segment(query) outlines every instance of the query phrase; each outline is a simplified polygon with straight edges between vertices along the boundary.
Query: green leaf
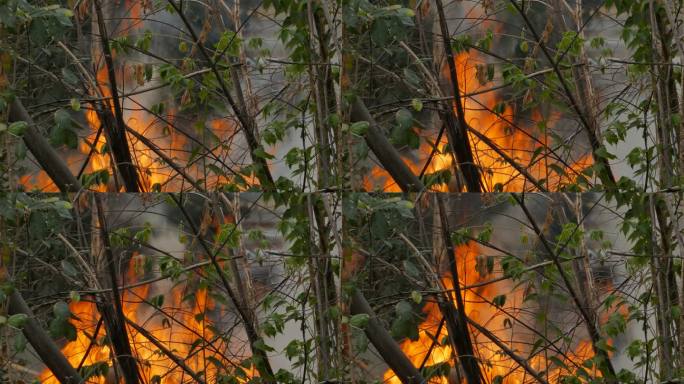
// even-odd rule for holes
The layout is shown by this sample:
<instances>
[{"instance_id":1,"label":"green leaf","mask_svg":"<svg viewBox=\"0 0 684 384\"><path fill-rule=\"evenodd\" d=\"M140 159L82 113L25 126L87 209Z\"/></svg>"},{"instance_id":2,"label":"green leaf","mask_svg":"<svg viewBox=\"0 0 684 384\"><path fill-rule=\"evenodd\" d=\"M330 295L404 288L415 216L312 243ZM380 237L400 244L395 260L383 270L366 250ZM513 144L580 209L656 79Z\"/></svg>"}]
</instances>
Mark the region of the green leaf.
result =
<instances>
[{"instance_id":1,"label":"green leaf","mask_svg":"<svg viewBox=\"0 0 684 384\"><path fill-rule=\"evenodd\" d=\"M549 356L549 361L550 359L552 363L561 368L565 369L569 368L567 366L562 360L555 356Z\"/></svg>"},{"instance_id":2,"label":"green leaf","mask_svg":"<svg viewBox=\"0 0 684 384\"><path fill-rule=\"evenodd\" d=\"M260 158L267 159L273 159L276 158L272 155L266 152L262 147L258 147L254 152L254 155Z\"/></svg>"},{"instance_id":3,"label":"green leaf","mask_svg":"<svg viewBox=\"0 0 684 384\"><path fill-rule=\"evenodd\" d=\"M79 372L84 380L88 380L88 379L100 376L106 377L109 370L109 366L107 362L98 362L91 365L85 365L81 368Z\"/></svg>"},{"instance_id":4,"label":"green leaf","mask_svg":"<svg viewBox=\"0 0 684 384\"><path fill-rule=\"evenodd\" d=\"M150 300L150 302L153 306L157 308L161 308L163 305L165 297L163 294L161 294L154 297Z\"/></svg>"},{"instance_id":5,"label":"green leaf","mask_svg":"<svg viewBox=\"0 0 684 384\"><path fill-rule=\"evenodd\" d=\"M505 304L506 300L506 295L499 295L495 297L494 296L493 302L497 307L501 307Z\"/></svg>"},{"instance_id":6,"label":"green leaf","mask_svg":"<svg viewBox=\"0 0 684 384\"><path fill-rule=\"evenodd\" d=\"M27 123L23 121L18 121L10 124L7 131L13 135L20 137L23 136L23 135L28 127Z\"/></svg>"},{"instance_id":7,"label":"green leaf","mask_svg":"<svg viewBox=\"0 0 684 384\"><path fill-rule=\"evenodd\" d=\"M419 279L422 275L421 276L421 271L418 267L412 260L408 259L402 261L402 265L404 270L408 276L413 278L415 279Z\"/></svg>"},{"instance_id":8,"label":"green leaf","mask_svg":"<svg viewBox=\"0 0 684 384\"><path fill-rule=\"evenodd\" d=\"M364 329L368 323L369 319L369 315L367 314L358 314L352 316L349 321L350 325L357 328Z\"/></svg>"},{"instance_id":9,"label":"green leaf","mask_svg":"<svg viewBox=\"0 0 684 384\"><path fill-rule=\"evenodd\" d=\"M412 100L411 104L414 110L418 112L422 111L423 107L423 104L421 100L417 99L412 99Z\"/></svg>"},{"instance_id":10,"label":"green leaf","mask_svg":"<svg viewBox=\"0 0 684 384\"><path fill-rule=\"evenodd\" d=\"M12 315L8 318L7 322L10 326L21 329L25 324L28 320L28 316L26 314L20 313L21 314L16 314Z\"/></svg>"},{"instance_id":11,"label":"green leaf","mask_svg":"<svg viewBox=\"0 0 684 384\"><path fill-rule=\"evenodd\" d=\"M356 122L351 125L350 128L351 133L357 136L365 136L369 127L369 123L366 121L359 121L361 122Z\"/></svg>"},{"instance_id":12,"label":"green leaf","mask_svg":"<svg viewBox=\"0 0 684 384\"><path fill-rule=\"evenodd\" d=\"M72 85L75 85L79 83L79 79L71 70L66 67L62 68L61 73L63 77L65 82Z\"/></svg>"},{"instance_id":13,"label":"green leaf","mask_svg":"<svg viewBox=\"0 0 684 384\"><path fill-rule=\"evenodd\" d=\"M78 142L78 138L72 127L73 125L70 113L64 109L60 109L55 112L54 119L56 125L51 132L50 138L53 145L57 146L64 145L72 149L76 148Z\"/></svg>"},{"instance_id":14,"label":"green leaf","mask_svg":"<svg viewBox=\"0 0 684 384\"><path fill-rule=\"evenodd\" d=\"M17 333L14 337L14 348L16 352L23 352L25 349L27 344L27 340L24 335L23 333Z\"/></svg>"},{"instance_id":15,"label":"green leaf","mask_svg":"<svg viewBox=\"0 0 684 384\"><path fill-rule=\"evenodd\" d=\"M253 347L259 350L266 352L271 352L275 351L272 347L268 346L263 340L264 339L258 339L253 345Z\"/></svg>"},{"instance_id":16,"label":"green leaf","mask_svg":"<svg viewBox=\"0 0 684 384\"><path fill-rule=\"evenodd\" d=\"M67 340L72 341L76 339L77 333L75 327L67 320L63 318L54 318L51 322L50 320L49 329L50 335L55 338L65 337Z\"/></svg>"},{"instance_id":17,"label":"green leaf","mask_svg":"<svg viewBox=\"0 0 684 384\"><path fill-rule=\"evenodd\" d=\"M407 109L405 108L401 108L396 112L395 117L396 121L400 127L404 129L408 129L412 127L413 123L413 116L411 112Z\"/></svg>"},{"instance_id":18,"label":"green leaf","mask_svg":"<svg viewBox=\"0 0 684 384\"><path fill-rule=\"evenodd\" d=\"M69 298L71 302L76 303L80 302L80 294L76 291L71 291L69 297Z\"/></svg>"},{"instance_id":19,"label":"green leaf","mask_svg":"<svg viewBox=\"0 0 684 384\"><path fill-rule=\"evenodd\" d=\"M301 350L300 341L298 340L291 340L285 348L285 353L287 358L291 360L299 355Z\"/></svg>"},{"instance_id":20,"label":"green leaf","mask_svg":"<svg viewBox=\"0 0 684 384\"><path fill-rule=\"evenodd\" d=\"M418 340L419 335L418 332L418 327L421 321L420 317L415 313L413 307L410 302L403 300L398 302L395 308L396 316L391 326L391 334L396 338L400 338L407 337L412 340Z\"/></svg>"},{"instance_id":21,"label":"green leaf","mask_svg":"<svg viewBox=\"0 0 684 384\"><path fill-rule=\"evenodd\" d=\"M405 77L407 82L415 86L419 86L423 82L422 81L418 75L411 69L407 67L408 68L404 68L403 72L404 76Z\"/></svg>"},{"instance_id":22,"label":"green leaf","mask_svg":"<svg viewBox=\"0 0 684 384\"><path fill-rule=\"evenodd\" d=\"M465 51L467 51L472 44L471 40L471 36L465 33L460 35L459 35L452 38L452 43L451 43L454 53L459 53Z\"/></svg>"},{"instance_id":23,"label":"green leaf","mask_svg":"<svg viewBox=\"0 0 684 384\"><path fill-rule=\"evenodd\" d=\"M411 297L413 301L417 304L420 304L422 301L422 296L419 292L415 291L412 291L411 293Z\"/></svg>"},{"instance_id":24,"label":"green leaf","mask_svg":"<svg viewBox=\"0 0 684 384\"><path fill-rule=\"evenodd\" d=\"M68 304L66 302L62 301L57 301L53 307L53 311L56 317L57 317L61 319L68 319L71 315Z\"/></svg>"},{"instance_id":25,"label":"green leaf","mask_svg":"<svg viewBox=\"0 0 684 384\"><path fill-rule=\"evenodd\" d=\"M79 275L79 271L76 269L72 263L65 259L60 262L60 263L62 270L67 276L72 277L76 277Z\"/></svg>"}]
</instances>

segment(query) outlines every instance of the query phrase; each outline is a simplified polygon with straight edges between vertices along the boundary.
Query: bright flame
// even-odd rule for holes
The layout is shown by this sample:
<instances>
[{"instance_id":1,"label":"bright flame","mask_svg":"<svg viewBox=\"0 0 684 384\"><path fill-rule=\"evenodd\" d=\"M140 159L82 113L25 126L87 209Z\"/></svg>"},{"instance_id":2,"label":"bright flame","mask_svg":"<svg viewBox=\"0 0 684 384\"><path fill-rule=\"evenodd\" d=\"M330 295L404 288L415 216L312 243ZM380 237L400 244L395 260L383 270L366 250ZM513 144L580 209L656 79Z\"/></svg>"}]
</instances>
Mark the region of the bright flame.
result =
<instances>
[{"instance_id":1,"label":"bright flame","mask_svg":"<svg viewBox=\"0 0 684 384\"><path fill-rule=\"evenodd\" d=\"M191 292L186 284L175 285L167 294L162 293L165 299L159 310L148 304L158 293L149 283L123 291L123 311L126 317L147 331L169 351L179 358L194 372L202 375L207 383L216 382L219 373L226 373L228 369L235 369L238 364L225 355L230 348L215 331L217 325L210 318L210 314L216 311L217 307L204 288L197 289L192 296L188 296ZM106 341L105 326L101 325L98 332L94 335L101 317L94 302L84 300L70 303L69 307L74 317L71 321L77 330L77 339L64 345L62 352L74 367L93 365L102 362L112 362L112 352ZM143 381L148 383L158 376L161 384L179 384L188 382L190 376L158 348L143 334L128 325L127 330ZM126 284L133 284L139 280L138 271L142 270L140 257L134 257L129 266ZM39 377L40 383L51 384L60 384L47 368ZM96 376L88 380L88 384L115 384L113 377ZM246 377L255 377L256 373L253 368L244 369Z\"/></svg>"},{"instance_id":2,"label":"bright flame","mask_svg":"<svg viewBox=\"0 0 684 384\"><path fill-rule=\"evenodd\" d=\"M503 100L495 90L487 90L493 83L482 85L481 81L482 75L479 71L486 67L486 62L475 52L462 52L455 58L460 93L468 96L462 97L465 119L469 126L487 138L491 143L487 143L472 132L468 133L475 160L481 170L482 181L487 191L493 191L499 188L505 192L512 192L536 189L525 177L492 148L493 145L523 168L538 181L544 181L548 190L558 190L561 186L575 181L579 173L593 163L591 155L587 154L577 159L557 160L547 147L551 144L545 135L535 125L544 122L548 131L561 118L557 112L545 117L539 110L532 111L532 124L526 124L516 117L510 105L502 104ZM388 173L381 166L375 166L364 180L365 190L381 190L387 192L401 192ZM417 155L403 155L405 163L414 173L419 174L434 148L427 141L434 142L434 138L423 135ZM425 172L429 174L453 167L451 155L442 153L447 140L445 134L439 146L439 150ZM432 185L431 190L442 191L450 191L449 185ZM446 78L450 75L446 72L442 75Z\"/></svg>"},{"instance_id":3,"label":"bright flame","mask_svg":"<svg viewBox=\"0 0 684 384\"><path fill-rule=\"evenodd\" d=\"M536 339L535 335L521 328L509 315L513 315L519 320L534 327L534 317L519 310L523 301L523 291L511 289L508 282L503 281L463 290L467 316L490 331L500 340L519 355L525 357L528 364L538 372L546 372L544 375L550 383L559 382L560 375L569 375L586 360L593 356L592 346L588 341L582 340L563 356L553 354L569 368L554 366L548 355L536 354L530 357L532 341ZM423 310L426 318L419 328L419 337L417 341L406 340L401 343L401 348L416 367L427 367L446 362L453 368L452 348L449 343L441 343L448 334L446 326L439 327L442 317L439 307L433 302L427 302ZM470 328L476 355L481 362L480 366L486 382L493 382L495 377L500 376L503 384L516 384L537 382L528 373L513 360L501 351L499 347L484 335ZM460 287L466 287L480 283L492 277L483 277L477 272L477 257L480 249L476 243L471 242L457 247L455 253L460 275ZM504 308L508 315L491 303L491 299L505 291L507 298ZM399 380L390 368L384 375L384 383L401 384ZM454 384L448 377L438 376L429 380L429 384ZM451 279L444 277L442 283L447 290L453 287ZM600 372L584 367L594 377L600 376Z\"/></svg>"},{"instance_id":4,"label":"bright flame","mask_svg":"<svg viewBox=\"0 0 684 384\"><path fill-rule=\"evenodd\" d=\"M258 180L252 175L235 175L231 172L240 169L247 158L243 143L236 141L236 125L230 118L210 118L205 121L178 121L176 109L167 106L175 104L163 87L161 91L139 92L141 87L155 88L159 80L153 76L148 83L145 77L145 64L113 51L116 80L122 94L135 93L121 99L124 121L130 129L143 136L155 146L154 150L129 131L126 135L133 162L136 166L143 191L152 191L158 189L165 191L179 191L194 188L175 168L180 168L196 182L208 189L231 183L244 181L249 186L258 186ZM113 160L107 150L107 138L103 131L99 134L101 123L97 111L88 108L84 112L88 131L79 141L77 150L65 150L64 156L74 175L80 170L80 166L88 158L85 174L108 171L110 183L90 185L90 189L99 191L121 192L121 182L117 188L112 179ZM119 37L141 32L145 24L146 13L152 5L149 1L127 0L120 5L125 15L110 33L110 38ZM94 89L90 89L91 96L111 101L110 81L100 44L93 44L93 64L96 69ZM20 177L19 183L29 190L39 189L45 192L58 192L57 188L44 171L39 171ZM160 105L166 103L167 111L156 114L151 112L153 104ZM86 1L78 12L83 12ZM170 158L174 166L167 163Z\"/></svg>"}]
</instances>

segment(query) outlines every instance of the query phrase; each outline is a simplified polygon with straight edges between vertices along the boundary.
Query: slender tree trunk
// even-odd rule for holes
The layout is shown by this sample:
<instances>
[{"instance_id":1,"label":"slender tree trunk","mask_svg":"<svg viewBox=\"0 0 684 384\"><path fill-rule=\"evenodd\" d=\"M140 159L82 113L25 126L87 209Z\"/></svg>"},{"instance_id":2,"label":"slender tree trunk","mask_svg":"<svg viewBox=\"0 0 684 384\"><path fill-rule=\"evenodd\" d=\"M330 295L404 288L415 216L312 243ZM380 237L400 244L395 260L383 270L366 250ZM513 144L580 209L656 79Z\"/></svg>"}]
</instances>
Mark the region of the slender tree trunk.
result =
<instances>
[{"instance_id":1,"label":"slender tree trunk","mask_svg":"<svg viewBox=\"0 0 684 384\"><path fill-rule=\"evenodd\" d=\"M34 315L18 291L14 290L10 295L9 302L9 315L25 314L28 318L22 329L23 334L41 359L59 381L63 384L80 384L84 382L80 375L69 362L58 347L37 321Z\"/></svg>"},{"instance_id":2,"label":"slender tree trunk","mask_svg":"<svg viewBox=\"0 0 684 384\"><path fill-rule=\"evenodd\" d=\"M387 364L404 384L425 384L426 381L403 352L400 347L381 323L361 292L357 288L352 292L351 299L351 315L364 314L369 315L369 320L364 330L368 338L383 359Z\"/></svg>"},{"instance_id":3,"label":"slender tree trunk","mask_svg":"<svg viewBox=\"0 0 684 384\"><path fill-rule=\"evenodd\" d=\"M96 193L92 195L94 200L93 209L96 224L94 237L98 237L99 241L92 242L97 246L92 250L104 268L96 271L100 281L105 282L104 286L111 289L111 294L103 294L98 301L98 309L102 315L117 363L123 374L126 384L137 384L141 382L137 362L131 346L123 310L123 304L118 278L122 274L117 269L117 261L114 255L109 239L109 233L104 210L103 197Z\"/></svg>"}]
</instances>

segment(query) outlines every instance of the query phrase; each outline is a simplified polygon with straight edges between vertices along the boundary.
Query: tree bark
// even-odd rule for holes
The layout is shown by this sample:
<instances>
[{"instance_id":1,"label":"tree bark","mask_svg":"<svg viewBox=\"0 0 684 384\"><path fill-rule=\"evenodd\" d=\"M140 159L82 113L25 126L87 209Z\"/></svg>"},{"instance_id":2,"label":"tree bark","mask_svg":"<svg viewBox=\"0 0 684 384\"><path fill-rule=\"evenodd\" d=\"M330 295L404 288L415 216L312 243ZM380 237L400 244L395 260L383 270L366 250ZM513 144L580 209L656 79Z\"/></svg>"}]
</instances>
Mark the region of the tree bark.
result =
<instances>
[{"instance_id":1,"label":"tree bark","mask_svg":"<svg viewBox=\"0 0 684 384\"><path fill-rule=\"evenodd\" d=\"M28 318L22 329L23 334L41 359L59 381L63 384L80 384L84 382L79 374L62 353L56 344L40 326L34 317L34 315L24 300L19 291L15 290L11 293L9 300L9 315L26 314Z\"/></svg>"},{"instance_id":2,"label":"tree bark","mask_svg":"<svg viewBox=\"0 0 684 384\"><path fill-rule=\"evenodd\" d=\"M369 315L369 320L364 330L369 340L377 350L382 358L404 384L423 384L427 382L406 356L397 343L377 319L376 315L361 292L356 288L351 296L351 315L364 314Z\"/></svg>"},{"instance_id":3,"label":"tree bark","mask_svg":"<svg viewBox=\"0 0 684 384\"><path fill-rule=\"evenodd\" d=\"M393 178L404 192L424 190L425 187L421 180L408 168L401 158L396 150L384 135L360 98L356 97L351 106L351 122L367 121L369 125L365 138L368 145L383 166Z\"/></svg>"},{"instance_id":4,"label":"tree bark","mask_svg":"<svg viewBox=\"0 0 684 384\"><path fill-rule=\"evenodd\" d=\"M80 183L70 170L62 158L49 143L45 137L39 132L35 123L19 99L15 98L10 106L9 115L9 122L15 122L22 121L26 122L28 126L22 137L27 147L36 159L39 164L59 189L63 192L76 192L82 188Z\"/></svg>"},{"instance_id":5,"label":"tree bark","mask_svg":"<svg viewBox=\"0 0 684 384\"><path fill-rule=\"evenodd\" d=\"M97 15L97 22L102 48L102 53L104 57L105 65L107 71L111 96L111 106L106 101L104 104L104 114L109 114L113 106L115 117L115 122L107 118L103 119L104 128L111 151L116 162L116 167L124 183L127 192L140 192L140 183L137 172L135 163L133 161L127 138L124 117L118 91L112 53L110 48L109 41L101 7L99 1L95 0L93 4Z\"/></svg>"}]
</instances>

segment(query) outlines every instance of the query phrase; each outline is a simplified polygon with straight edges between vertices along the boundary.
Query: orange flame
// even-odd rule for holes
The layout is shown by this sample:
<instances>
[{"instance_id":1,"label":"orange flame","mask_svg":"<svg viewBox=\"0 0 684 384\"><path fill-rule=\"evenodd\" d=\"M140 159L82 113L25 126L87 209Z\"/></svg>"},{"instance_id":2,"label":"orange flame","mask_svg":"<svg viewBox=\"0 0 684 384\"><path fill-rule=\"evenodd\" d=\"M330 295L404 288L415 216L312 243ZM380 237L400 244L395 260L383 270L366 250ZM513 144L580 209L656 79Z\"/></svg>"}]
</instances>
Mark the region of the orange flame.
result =
<instances>
[{"instance_id":1,"label":"orange flame","mask_svg":"<svg viewBox=\"0 0 684 384\"><path fill-rule=\"evenodd\" d=\"M204 288L197 289L193 296L185 284L175 285L168 294L163 294L166 299L159 309L150 305L151 296L156 293L149 283L125 290L123 294L123 311L125 316L145 330L168 350L178 357L194 372L203 376L207 383L216 381L218 375L231 367L238 367L234 361L225 354L230 348L215 331L217 325L209 319L210 312L215 311L217 307ZM108 363L112 361L112 352L106 341L106 332L103 325L99 327L99 331L95 334L100 317L96 304L90 301L73 301L68 305L74 317L71 322L77 330L76 340L66 343L61 350L73 367L93 365L99 363ZM179 384L187 382L189 375L143 334L128 325L127 330L143 382L153 382L157 377L160 384ZM141 259L135 256L130 263L127 275L128 285L138 281L138 274L141 269ZM51 384L60 384L47 368L39 377L40 383ZM109 377L95 376L86 381L90 384L114 384L113 375ZM254 368L244 369L245 377L257 376Z\"/></svg>"},{"instance_id":2,"label":"orange flame","mask_svg":"<svg viewBox=\"0 0 684 384\"><path fill-rule=\"evenodd\" d=\"M506 161L492 146L512 159L538 181L545 181L548 190L559 190L563 185L573 182L581 171L591 165L593 161L591 155L587 154L578 158L559 161L548 149L550 143L544 134L534 126L523 124L516 117L510 104L505 104L497 91L489 89L481 83L479 71L486 67L486 62L475 52L461 52L455 59L460 92L462 96L465 120L469 126L487 138L491 143L482 140L472 132L468 132L475 160L481 169L482 181L487 191L493 191L499 188L505 192L529 190L535 187L517 170ZM364 180L364 186L366 190L380 189L386 192L401 192L388 173L381 166L375 166ZM403 156L405 163L414 173L419 174L423 166L428 160L434 148L427 142L434 142L434 138L423 135L423 142L417 151L418 158L411 156ZM425 171L428 174L453 167L451 155L438 151ZM559 113L553 113L549 116L544 116L536 109L532 114L532 120L535 124L544 122L549 130L560 118ZM438 184L430 187L436 191L447 191L451 189L446 185ZM444 137L438 146L442 150L447 141ZM560 173L551 169L562 169ZM449 76L445 71L445 79Z\"/></svg>"},{"instance_id":3,"label":"orange flame","mask_svg":"<svg viewBox=\"0 0 684 384\"><path fill-rule=\"evenodd\" d=\"M132 96L124 96L121 100L125 124L133 131L149 140L157 148L153 149L129 131L126 135L133 162L136 166L143 191L150 191L158 188L165 191L178 191L189 188L190 184L173 166L180 168L197 182L209 188L244 180L248 186L258 185L258 180L252 175L234 175L222 173L226 167L223 162L227 160L233 162L243 154L237 154L239 145L234 145L235 125L231 120L224 118L208 119L204 125L194 124L195 129L189 129L187 135L197 135L193 144L173 126L176 119L176 112L173 108L157 116L153 112L149 100L135 100L148 96L147 92ZM77 151L66 150L64 155L73 173L77 172L80 165L88 158L88 166L83 170L85 174L106 170L110 177L109 185L90 185L91 190L118 192L112 179L114 165L107 150L107 138L104 132L100 132L101 122L97 112L89 108L84 114L89 130L80 140ZM121 5L125 16L112 29L110 38L120 37L141 30L145 24L145 13L152 5L147 1L127 0ZM130 60L121 53L114 51L116 83L120 87L124 87L123 94L138 90L133 87L145 85L143 64L134 60ZM102 97L113 113L112 96L109 76L100 44L93 44L92 58L96 71L94 89L90 89L91 95L96 98ZM58 190L47 174L40 169L33 173L20 177L19 184L30 190L39 189L46 192L57 192ZM205 144L203 151L217 151L208 159L196 147L199 142ZM157 102L165 102L171 106L171 100L156 93ZM211 139L206 139L196 131L211 130ZM231 164L239 169L240 164ZM169 158L174 165L168 164Z\"/></svg>"},{"instance_id":4,"label":"orange flame","mask_svg":"<svg viewBox=\"0 0 684 384\"><path fill-rule=\"evenodd\" d=\"M570 369L580 366L585 360L593 356L591 344L587 341L582 340L563 356L557 356L568 368L554 366L547 357L540 354L530 356L531 344L529 338L509 316L523 301L523 293L506 286L507 282L499 282L463 290L466 316L491 331L496 337L519 355L525 357L529 365L539 372L544 372L550 383L559 382L560 376L573 373ZM449 343L441 343L448 334L445 326L439 327L442 317L439 307L433 302L427 302L423 309L426 318L419 328L419 337L417 341L406 340L401 343L401 348L416 367L428 367L445 362L454 367L454 353ZM501 351L499 347L484 335L470 328L476 355L481 362L480 367L486 382L492 382L499 375L502 384L517 384L537 382L529 374L512 359ZM473 286L486 280L477 271L479 248L476 243L471 242L457 247L455 254L461 276L459 284L463 287ZM502 292L507 292L507 303L513 303L503 308L498 308L490 301ZM390 368L384 374L384 382L394 384L402 383ZM435 376L429 380L429 384L454 384L447 376ZM515 317L520 321L534 324L534 318L525 319L525 314L515 313ZM451 279L446 277L441 280L445 288L451 290L453 286ZM595 377L599 376L599 372L584 368Z\"/></svg>"}]
</instances>

